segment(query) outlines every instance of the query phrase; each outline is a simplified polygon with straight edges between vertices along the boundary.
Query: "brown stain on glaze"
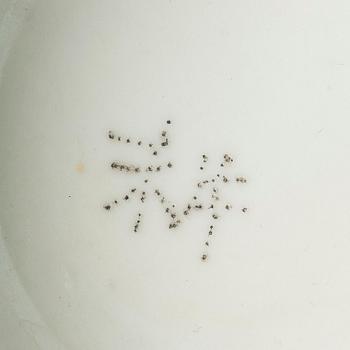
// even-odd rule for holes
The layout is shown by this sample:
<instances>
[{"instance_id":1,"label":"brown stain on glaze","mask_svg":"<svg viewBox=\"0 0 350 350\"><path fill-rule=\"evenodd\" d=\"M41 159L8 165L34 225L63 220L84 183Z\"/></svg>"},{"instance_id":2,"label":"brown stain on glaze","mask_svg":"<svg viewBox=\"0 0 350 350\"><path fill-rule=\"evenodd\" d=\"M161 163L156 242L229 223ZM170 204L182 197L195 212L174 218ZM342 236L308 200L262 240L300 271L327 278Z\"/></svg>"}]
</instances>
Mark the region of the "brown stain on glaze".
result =
<instances>
[{"instance_id":1,"label":"brown stain on glaze","mask_svg":"<svg viewBox=\"0 0 350 350\"><path fill-rule=\"evenodd\" d=\"M85 172L86 168L85 169L85 164L81 162L80 162L76 164L75 168L76 172L81 174Z\"/></svg>"}]
</instances>

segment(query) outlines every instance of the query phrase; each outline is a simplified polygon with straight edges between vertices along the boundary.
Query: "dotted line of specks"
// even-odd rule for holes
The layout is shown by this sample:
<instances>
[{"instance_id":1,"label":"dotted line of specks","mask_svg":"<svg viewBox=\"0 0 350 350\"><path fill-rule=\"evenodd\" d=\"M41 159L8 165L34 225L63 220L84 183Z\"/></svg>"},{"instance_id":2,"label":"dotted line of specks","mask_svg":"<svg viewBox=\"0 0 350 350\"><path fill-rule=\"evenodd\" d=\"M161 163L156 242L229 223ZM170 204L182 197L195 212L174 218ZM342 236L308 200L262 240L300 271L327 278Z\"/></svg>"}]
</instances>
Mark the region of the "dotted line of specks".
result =
<instances>
[{"instance_id":1,"label":"dotted line of specks","mask_svg":"<svg viewBox=\"0 0 350 350\"><path fill-rule=\"evenodd\" d=\"M163 148L168 146L169 145L169 141L168 132L165 130L161 131L160 138L159 142L146 142L145 140L141 139L137 139L135 140L130 137L118 134L112 130L108 130L108 138L112 141L119 143L123 143L131 145L136 145L141 148L148 149L151 153L152 155L157 156L159 151L158 152L158 147L159 147ZM168 120L167 120L166 124L170 125L172 121Z\"/></svg>"}]
</instances>

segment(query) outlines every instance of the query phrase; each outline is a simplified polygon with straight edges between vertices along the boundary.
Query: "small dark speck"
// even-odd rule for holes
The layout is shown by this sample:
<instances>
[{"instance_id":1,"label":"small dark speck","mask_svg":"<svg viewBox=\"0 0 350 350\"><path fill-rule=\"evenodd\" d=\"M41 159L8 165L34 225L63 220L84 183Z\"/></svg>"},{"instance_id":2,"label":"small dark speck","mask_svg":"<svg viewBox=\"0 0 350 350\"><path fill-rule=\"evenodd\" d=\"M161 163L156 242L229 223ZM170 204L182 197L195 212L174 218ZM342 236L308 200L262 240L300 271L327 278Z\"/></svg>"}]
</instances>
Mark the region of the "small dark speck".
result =
<instances>
[{"instance_id":1,"label":"small dark speck","mask_svg":"<svg viewBox=\"0 0 350 350\"><path fill-rule=\"evenodd\" d=\"M167 165L169 169L170 168L173 166L171 162L170 161Z\"/></svg>"},{"instance_id":2,"label":"small dark speck","mask_svg":"<svg viewBox=\"0 0 350 350\"><path fill-rule=\"evenodd\" d=\"M248 181L243 177L237 177L236 180L236 182L245 183Z\"/></svg>"},{"instance_id":3,"label":"small dark speck","mask_svg":"<svg viewBox=\"0 0 350 350\"><path fill-rule=\"evenodd\" d=\"M204 261L207 259L207 255L205 254L203 254L201 258L203 262Z\"/></svg>"},{"instance_id":4,"label":"small dark speck","mask_svg":"<svg viewBox=\"0 0 350 350\"><path fill-rule=\"evenodd\" d=\"M171 120L167 120L167 124L171 124Z\"/></svg>"},{"instance_id":5,"label":"small dark speck","mask_svg":"<svg viewBox=\"0 0 350 350\"><path fill-rule=\"evenodd\" d=\"M139 140L137 144L140 146L142 144L141 140L140 142Z\"/></svg>"},{"instance_id":6,"label":"small dark speck","mask_svg":"<svg viewBox=\"0 0 350 350\"><path fill-rule=\"evenodd\" d=\"M104 208L106 210L110 210L111 208L111 206L109 205L105 205Z\"/></svg>"},{"instance_id":7,"label":"small dark speck","mask_svg":"<svg viewBox=\"0 0 350 350\"><path fill-rule=\"evenodd\" d=\"M128 200L129 198L129 196L127 194L124 198L124 200Z\"/></svg>"},{"instance_id":8,"label":"small dark speck","mask_svg":"<svg viewBox=\"0 0 350 350\"><path fill-rule=\"evenodd\" d=\"M246 208L242 208L242 212L246 213L248 209L245 207Z\"/></svg>"},{"instance_id":9,"label":"small dark speck","mask_svg":"<svg viewBox=\"0 0 350 350\"><path fill-rule=\"evenodd\" d=\"M201 170L205 169L201 166L200 169Z\"/></svg>"},{"instance_id":10,"label":"small dark speck","mask_svg":"<svg viewBox=\"0 0 350 350\"><path fill-rule=\"evenodd\" d=\"M127 139L126 142L129 143L130 143L130 139Z\"/></svg>"},{"instance_id":11,"label":"small dark speck","mask_svg":"<svg viewBox=\"0 0 350 350\"><path fill-rule=\"evenodd\" d=\"M156 156L157 155L157 151L154 151L153 154L154 155Z\"/></svg>"}]
</instances>

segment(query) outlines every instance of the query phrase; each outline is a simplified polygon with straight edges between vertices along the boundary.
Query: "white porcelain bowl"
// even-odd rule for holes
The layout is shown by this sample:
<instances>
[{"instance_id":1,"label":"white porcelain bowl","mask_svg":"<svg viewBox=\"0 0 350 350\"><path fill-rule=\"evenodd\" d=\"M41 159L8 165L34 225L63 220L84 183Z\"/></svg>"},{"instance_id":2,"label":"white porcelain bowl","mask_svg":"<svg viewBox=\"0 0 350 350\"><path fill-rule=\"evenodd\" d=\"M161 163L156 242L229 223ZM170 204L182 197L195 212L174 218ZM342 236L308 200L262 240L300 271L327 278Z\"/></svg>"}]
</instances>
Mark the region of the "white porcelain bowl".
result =
<instances>
[{"instance_id":1,"label":"white porcelain bowl","mask_svg":"<svg viewBox=\"0 0 350 350\"><path fill-rule=\"evenodd\" d=\"M0 222L1 226L0 265L0 349L9 350L97 350L147 350L238 349L242 350L283 349L349 349L350 229L349 212L350 90L349 3L344 1L205 1L189 0L150 1L98 0L20 1L0 0ZM198 204L206 190L196 185L207 178L211 189L213 177L219 189L219 202L206 193L215 204L215 213L206 207L185 217L182 210L198 196ZM131 174L111 169L112 161L139 164L162 164L162 171ZM163 195L178 209L182 224L170 231ZM123 196L134 187L138 196L147 191L145 203L135 196L127 204ZM159 145L163 129L169 134L169 145L164 149ZM219 167L225 153L232 155L234 163ZM143 217L136 233L132 231L140 211ZM211 222L215 222L214 234L209 236ZM224 171L231 181L222 184ZM107 131L114 131L115 139L109 139ZM247 179L246 184L235 180L240 177ZM163 192L158 199L155 190Z\"/></svg>"}]
</instances>

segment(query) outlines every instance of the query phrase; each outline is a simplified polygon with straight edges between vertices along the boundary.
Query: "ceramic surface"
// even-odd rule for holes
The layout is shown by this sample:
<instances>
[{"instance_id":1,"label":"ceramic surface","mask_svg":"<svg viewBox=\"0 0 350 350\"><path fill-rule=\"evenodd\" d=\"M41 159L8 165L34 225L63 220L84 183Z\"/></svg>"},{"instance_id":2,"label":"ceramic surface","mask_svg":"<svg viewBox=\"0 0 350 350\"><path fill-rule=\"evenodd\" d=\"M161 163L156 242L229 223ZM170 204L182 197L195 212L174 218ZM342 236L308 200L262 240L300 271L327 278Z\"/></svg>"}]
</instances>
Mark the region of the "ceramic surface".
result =
<instances>
[{"instance_id":1,"label":"ceramic surface","mask_svg":"<svg viewBox=\"0 0 350 350\"><path fill-rule=\"evenodd\" d=\"M0 94L0 190L1 257L0 349L125 350L257 349L348 349L350 312L348 300L350 285L349 159L350 141L349 137L350 85L349 55L350 3L343 1L155 1L76 0L15 2L1 0L0 4L2 63ZM152 191L157 187L180 208L192 197L199 179L215 172L225 152L233 156L234 162L227 170L231 180L240 175L248 180L245 184L230 182L220 193L233 207L219 218L209 247L204 247L208 234L208 214L203 211L190 216L175 230L168 230L169 221ZM144 204L136 200L109 211L102 207L133 187L144 188L144 175L130 175L113 171L109 165L116 160L145 164L155 160L174 163L173 167L152 175L146 191L150 196ZM165 127L169 132L171 143L155 157L148 150L134 145L137 139L156 140ZM109 130L132 140L131 144L112 142L108 137ZM143 214L139 232L132 232L136 216L141 210ZM202 153L208 155L210 169L200 170ZM208 252L208 260L200 259L204 251Z\"/></svg>"}]
</instances>

